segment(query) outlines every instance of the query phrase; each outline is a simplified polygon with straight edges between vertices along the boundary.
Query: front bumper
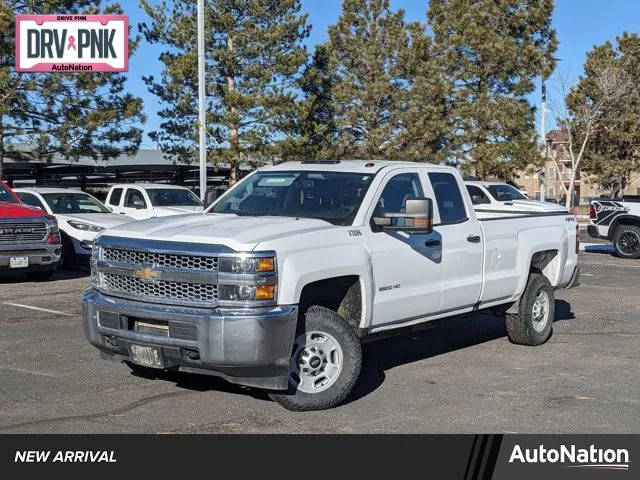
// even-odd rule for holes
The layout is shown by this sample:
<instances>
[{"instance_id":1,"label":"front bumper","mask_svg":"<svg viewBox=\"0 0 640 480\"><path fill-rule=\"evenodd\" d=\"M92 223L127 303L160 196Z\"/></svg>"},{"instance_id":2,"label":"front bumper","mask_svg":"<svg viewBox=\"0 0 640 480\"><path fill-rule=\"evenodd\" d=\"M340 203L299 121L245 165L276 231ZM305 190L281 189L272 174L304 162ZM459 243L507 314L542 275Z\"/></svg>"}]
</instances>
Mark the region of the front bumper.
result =
<instances>
[{"instance_id":1,"label":"front bumper","mask_svg":"<svg viewBox=\"0 0 640 480\"><path fill-rule=\"evenodd\" d=\"M216 375L234 383L276 390L288 389L288 372L297 322L298 308L294 305L273 307L255 312L238 310L222 312L201 308L180 307L137 302L109 297L91 289L83 294L83 318L85 335L89 342L100 350L104 357L119 361L130 361L129 345L133 344L158 347L161 352L165 368L183 371ZM137 322L157 324L160 328L152 333L137 331Z\"/></svg>"},{"instance_id":2,"label":"front bumper","mask_svg":"<svg viewBox=\"0 0 640 480\"><path fill-rule=\"evenodd\" d=\"M61 244L33 243L17 243L15 244L6 244L0 245L0 270L9 270L17 272L39 270L50 268L54 268L60 259L61 249ZM29 260L29 267L18 269L10 269L10 258L27 257Z\"/></svg>"}]
</instances>

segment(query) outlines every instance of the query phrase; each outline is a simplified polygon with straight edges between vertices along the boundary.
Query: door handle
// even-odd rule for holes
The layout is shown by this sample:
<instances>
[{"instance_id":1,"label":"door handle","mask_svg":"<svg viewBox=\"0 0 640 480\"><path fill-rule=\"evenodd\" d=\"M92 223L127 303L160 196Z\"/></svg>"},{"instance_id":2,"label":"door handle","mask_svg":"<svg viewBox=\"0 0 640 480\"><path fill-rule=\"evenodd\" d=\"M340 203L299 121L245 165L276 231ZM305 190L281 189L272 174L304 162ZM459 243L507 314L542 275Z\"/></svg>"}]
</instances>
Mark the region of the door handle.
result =
<instances>
[{"instance_id":1,"label":"door handle","mask_svg":"<svg viewBox=\"0 0 640 480\"><path fill-rule=\"evenodd\" d=\"M119 212L119 214L124 215L127 213L125 212Z\"/></svg>"},{"instance_id":2,"label":"door handle","mask_svg":"<svg viewBox=\"0 0 640 480\"><path fill-rule=\"evenodd\" d=\"M440 240L429 240L425 241L425 246L428 247L435 247L440 245L441 244Z\"/></svg>"},{"instance_id":3,"label":"door handle","mask_svg":"<svg viewBox=\"0 0 640 480\"><path fill-rule=\"evenodd\" d=\"M481 239L482 238L478 235L470 235L467 237L467 241L471 243L480 243Z\"/></svg>"}]
</instances>

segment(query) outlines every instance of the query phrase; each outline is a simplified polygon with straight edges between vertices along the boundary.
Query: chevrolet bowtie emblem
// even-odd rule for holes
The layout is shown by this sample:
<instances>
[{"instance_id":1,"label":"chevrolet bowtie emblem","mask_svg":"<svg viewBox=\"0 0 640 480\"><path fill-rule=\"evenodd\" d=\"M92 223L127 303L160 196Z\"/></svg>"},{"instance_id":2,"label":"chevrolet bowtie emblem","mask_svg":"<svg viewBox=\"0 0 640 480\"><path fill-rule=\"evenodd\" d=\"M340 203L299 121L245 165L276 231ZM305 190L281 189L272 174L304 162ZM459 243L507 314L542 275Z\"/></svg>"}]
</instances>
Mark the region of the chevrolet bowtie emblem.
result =
<instances>
[{"instance_id":1,"label":"chevrolet bowtie emblem","mask_svg":"<svg viewBox=\"0 0 640 480\"><path fill-rule=\"evenodd\" d=\"M149 267L145 267L137 270L134 272L134 276L144 281L149 282L153 281L160 276L160 272L156 271Z\"/></svg>"}]
</instances>

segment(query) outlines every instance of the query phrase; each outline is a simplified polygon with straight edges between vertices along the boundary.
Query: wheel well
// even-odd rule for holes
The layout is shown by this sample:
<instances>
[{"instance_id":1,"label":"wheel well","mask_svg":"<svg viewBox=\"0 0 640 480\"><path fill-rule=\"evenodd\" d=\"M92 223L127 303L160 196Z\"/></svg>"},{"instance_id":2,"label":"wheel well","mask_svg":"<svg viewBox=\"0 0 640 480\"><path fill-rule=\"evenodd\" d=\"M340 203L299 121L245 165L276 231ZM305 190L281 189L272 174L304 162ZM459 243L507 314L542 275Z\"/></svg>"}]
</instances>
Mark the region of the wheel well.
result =
<instances>
[{"instance_id":1,"label":"wheel well","mask_svg":"<svg viewBox=\"0 0 640 480\"><path fill-rule=\"evenodd\" d=\"M355 329L358 330L362 315L362 296L359 278L356 274L325 279L310 283L304 286L301 292L299 304L299 311L303 315L309 307L315 305L322 306L336 312Z\"/></svg>"},{"instance_id":2,"label":"wheel well","mask_svg":"<svg viewBox=\"0 0 640 480\"><path fill-rule=\"evenodd\" d=\"M612 227L610 236L613 241L616 231L620 225L632 225L640 227L640 217L630 216L626 216L616 220Z\"/></svg>"},{"instance_id":3,"label":"wheel well","mask_svg":"<svg viewBox=\"0 0 640 480\"><path fill-rule=\"evenodd\" d=\"M529 273L538 273L543 275L550 281L552 285L556 285L559 279L558 277L560 273L560 264L558 250L545 250L533 254L530 266Z\"/></svg>"}]
</instances>

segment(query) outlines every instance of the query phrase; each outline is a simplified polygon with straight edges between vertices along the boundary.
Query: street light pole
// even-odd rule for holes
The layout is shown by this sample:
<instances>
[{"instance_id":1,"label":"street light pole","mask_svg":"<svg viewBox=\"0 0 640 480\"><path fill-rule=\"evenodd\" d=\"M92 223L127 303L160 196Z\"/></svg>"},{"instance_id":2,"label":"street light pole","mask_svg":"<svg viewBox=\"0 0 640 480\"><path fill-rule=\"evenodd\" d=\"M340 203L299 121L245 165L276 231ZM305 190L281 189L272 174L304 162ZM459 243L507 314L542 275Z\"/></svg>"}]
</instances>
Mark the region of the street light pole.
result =
<instances>
[{"instance_id":1,"label":"street light pole","mask_svg":"<svg viewBox=\"0 0 640 480\"><path fill-rule=\"evenodd\" d=\"M207 180L206 129L206 110L205 103L206 99L205 80L205 52L204 29L204 0L198 0L197 5L197 14L198 70L199 117L199 160L200 182L200 197L203 202L206 200Z\"/></svg>"},{"instance_id":2,"label":"street light pole","mask_svg":"<svg viewBox=\"0 0 640 480\"><path fill-rule=\"evenodd\" d=\"M547 101L546 94L546 80L544 76L542 77L541 94L542 95L541 102L541 119L540 123L541 133L541 138L544 155L544 162L540 176L540 201L546 201L546 188L545 181L547 176L543 173L546 169L547 156L546 143L546 105Z\"/></svg>"}]
</instances>

